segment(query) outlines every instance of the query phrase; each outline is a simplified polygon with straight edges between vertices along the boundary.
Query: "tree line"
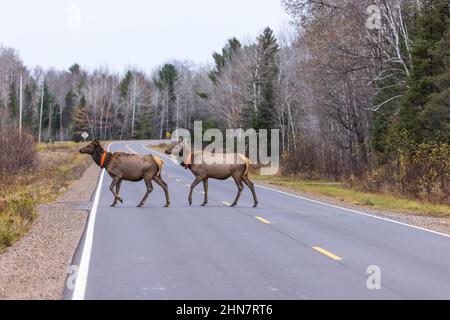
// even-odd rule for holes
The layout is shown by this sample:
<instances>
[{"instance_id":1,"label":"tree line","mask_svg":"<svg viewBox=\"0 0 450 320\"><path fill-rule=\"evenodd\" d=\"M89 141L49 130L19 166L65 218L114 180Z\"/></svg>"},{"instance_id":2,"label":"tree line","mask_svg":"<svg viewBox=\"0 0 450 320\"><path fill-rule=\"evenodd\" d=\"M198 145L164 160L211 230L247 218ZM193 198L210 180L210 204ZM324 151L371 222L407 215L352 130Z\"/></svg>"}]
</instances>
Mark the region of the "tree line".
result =
<instances>
[{"instance_id":1,"label":"tree line","mask_svg":"<svg viewBox=\"0 0 450 320\"><path fill-rule=\"evenodd\" d=\"M171 61L148 73L137 68L130 68L122 73L116 73L104 68L85 70L76 63L67 70L44 70L39 67L32 69L26 68L15 49L0 47L0 130L17 127L21 76L23 81L23 123L37 139L41 130L42 140L80 140L80 134L84 131L99 139L145 139L166 137L177 128L192 129L194 120L203 120L205 127L228 128L280 129L283 160L283 173L360 183L365 188L373 190L387 189L436 201L448 201L450 165L449 160L450 126L450 8L447 0L283 0L283 5L292 18L292 28L276 35L269 27L251 42L230 38L221 51L213 54L213 65L201 66L185 61ZM370 19L379 20L379 27L370 28ZM376 8L374 17L368 10L371 6Z\"/></svg>"}]
</instances>

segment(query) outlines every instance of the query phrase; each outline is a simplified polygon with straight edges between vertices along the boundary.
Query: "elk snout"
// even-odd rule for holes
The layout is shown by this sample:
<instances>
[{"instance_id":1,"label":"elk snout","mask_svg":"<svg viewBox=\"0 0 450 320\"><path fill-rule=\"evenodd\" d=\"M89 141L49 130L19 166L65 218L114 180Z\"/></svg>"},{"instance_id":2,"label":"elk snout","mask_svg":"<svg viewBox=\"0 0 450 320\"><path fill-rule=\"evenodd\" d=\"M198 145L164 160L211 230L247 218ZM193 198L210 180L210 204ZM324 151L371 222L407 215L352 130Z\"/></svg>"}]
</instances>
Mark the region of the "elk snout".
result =
<instances>
[{"instance_id":1,"label":"elk snout","mask_svg":"<svg viewBox=\"0 0 450 320\"><path fill-rule=\"evenodd\" d=\"M92 152L91 147L90 149L88 145L87 147L85 147L79 150L80 153L83 154L91 154Z\"/></svg>"}]
</instances>

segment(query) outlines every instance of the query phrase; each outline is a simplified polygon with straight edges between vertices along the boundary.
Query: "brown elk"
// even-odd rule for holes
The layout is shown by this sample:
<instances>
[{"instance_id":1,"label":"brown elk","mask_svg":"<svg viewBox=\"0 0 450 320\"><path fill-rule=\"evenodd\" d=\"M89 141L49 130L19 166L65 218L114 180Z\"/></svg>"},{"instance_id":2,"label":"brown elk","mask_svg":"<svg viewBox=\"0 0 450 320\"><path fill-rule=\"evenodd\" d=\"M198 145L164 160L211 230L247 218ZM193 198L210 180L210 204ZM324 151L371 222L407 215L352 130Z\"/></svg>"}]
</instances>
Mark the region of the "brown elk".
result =
<instances>
[{"instance_id":1,"label":"brown elk","mask_svg":"<svg viewBox=\"0 0 450 320\"><path fill-rule=\"evenodd\" d=\"M123 153L122 152L112 153L105 151L98 140L95 140L88 145L80 150L80 153L91 155L94 162L102 168L104 167L113 180L109 187L115 198L112 207L116 206L118 201L123 203L123 199L119 195L121 184L123 180L127 181L138 182L144 180L147 188L146 194L138 206L143 207L145 202L150 194L153 190L152 180L162 187L165 193L166 201L165 207L170 206L168 187L161 177L161 173L164 163L159 157L151 155L138 155Z\"/></svg>"},{"instance_id":2,"label":"brown elk","mask_svg":"<svg viewBox=\"0 0 450 320\"><path fill-rule=\"evenodd\" d=\"M239 154L209 154L202 151L192 152L184 158L184 149L182 145L183 141L182 138L179 143L168 148L164 153L187 159L180 163L185 169L189 169L194 175L196 179L191 185L188 201L192 206L192 196L194 188L202 181L205 193L203 206L208 205L208 179L226 180L232 177L237 185L238 191L237 195L231 206L234 207L238 204L241 194L244 188L243 182L249 187L252 193L254 201L254 207L257 207L258 202L253 182L249 179L248 175L250 164L249 159L243 155ZM212 158L222 157L224 163L213 163Z\"/></svg>"}]
</instances>

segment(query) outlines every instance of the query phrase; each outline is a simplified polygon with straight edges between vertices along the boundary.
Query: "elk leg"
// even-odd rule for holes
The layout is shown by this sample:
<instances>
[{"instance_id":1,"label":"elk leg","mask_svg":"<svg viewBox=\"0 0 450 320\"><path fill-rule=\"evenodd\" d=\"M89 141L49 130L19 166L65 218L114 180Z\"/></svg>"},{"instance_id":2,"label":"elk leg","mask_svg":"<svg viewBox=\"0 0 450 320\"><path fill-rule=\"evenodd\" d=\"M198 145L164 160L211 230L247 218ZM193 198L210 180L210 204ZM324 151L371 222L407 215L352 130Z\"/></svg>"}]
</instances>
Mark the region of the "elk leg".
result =
<instances>
[{"instance_id":1,"label":"elk leg","mask_svg":"<svg viewBox=\"0 0 450 320\"><path fill-rule=\"evenodd\" d=\"M237 205L242 192L242 191L244 188L241 178L238 178L233 176L233 178L238 188L238 192L236 198L231 206L231 207L235 207Z\"/></svg>"},{"instance_id":2,"label":"elk leg","mask_svg":"<svg viewBox=\"0 0 450 320\"><path fill-rule=\"evenodd\" d=\"M203 179L204 178L199 177L198 176L192 184L190 190L190 192L188 200L190 205L192 205L192 196L194 189Z\"/></svg>"},{"instance_id":3,"label":"elk leg","mask_svg":"<svg viewBox=\"0 0 450 320\"><path fill-rule=\"evenodd\" d=\"M247 177L246 176L242 176L242 180L250 189L252 193L254 201L254 208L256 208L258 204L258 202L254 186L253 182Z\"/></svg>"},{"instance_id":4,"label":"elk leg","mask_svg":"<svg viewBox=\"0 0 450 320\"><path fill-rule=\"evenodd\" d=\"M144 206L146 200L153 190L153 186L151 180L152 179L146 178L144 179L147 189L146 194L144 196L142 200L138 206L139 208Z\"/></svg>"},{"instance_id":5,"label":"elk leg","mask_svg":"<svg viewBox=\"0 0 450 320\"><path fill-rule=\"evenodd\" d=\"M122 182L122 179L120 179L116 185L115 187L116 191L116 194L119 195ZM113 206L116 206L118 201L116 197L114 200Z\"/></svg>"},{"instance_id":6,"label":"elk leg","mask_svg":"<svg viewBox=\"0 0 450 320\"><path fill-rule=\"evenodd\" d=\"M123 199L119 197L119 196L115 190L114 189L121 179L116 177L117 178L113 178L113 180L110 186L110 190L113 194L115 197L114 204L113 202L112 207L113 207L117 204L117 200L118 201L122 203L123 203Z\"/></svg>"},{"instance_id":7,"label":"elk leg","mask_svg":"<svg viewBox=\"0 0 450 320\"><path fill-rule=\"evenodd\" d=\"M170 206L170 202L168 190L168 186L167 183L162 180L162 178L155 176L153 179L157 184L161 186L165 193L166 200L166 204L165 207L169 207Z\"/></svg>"},{"instance_id":8,"label":"elk leg","mask_svg":"<svg viewBox=\"0 0 450 320\"><path fill-rule=\"evenodd\" d=\"M203 183L205 195L204 198L204 204L203 202L202 206L206 206L208 203L208 178L204 178L206 179L203 179Z\"/></svg>"}]
</instances>

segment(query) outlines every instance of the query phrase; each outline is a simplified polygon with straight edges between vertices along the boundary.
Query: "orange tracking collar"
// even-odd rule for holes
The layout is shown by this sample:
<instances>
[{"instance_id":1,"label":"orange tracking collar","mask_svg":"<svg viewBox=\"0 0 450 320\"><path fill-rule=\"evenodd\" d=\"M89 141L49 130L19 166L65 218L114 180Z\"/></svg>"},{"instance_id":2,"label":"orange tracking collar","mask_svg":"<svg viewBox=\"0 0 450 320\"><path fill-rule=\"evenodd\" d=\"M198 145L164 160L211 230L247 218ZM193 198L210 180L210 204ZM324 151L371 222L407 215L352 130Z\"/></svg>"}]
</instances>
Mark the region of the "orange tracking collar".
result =
<instances>
[{"instance_id":1,"label":"orange tracking collar","mask_svg":"<svg viewBox=\"0 0 450 320\"><path fill-rule=\"evenodd\" d=\"M100 164L100 166L103 170L105 162L107 154L107 152L105 151L102 156L101 159Z\"/></svg>"}]
</instances>

